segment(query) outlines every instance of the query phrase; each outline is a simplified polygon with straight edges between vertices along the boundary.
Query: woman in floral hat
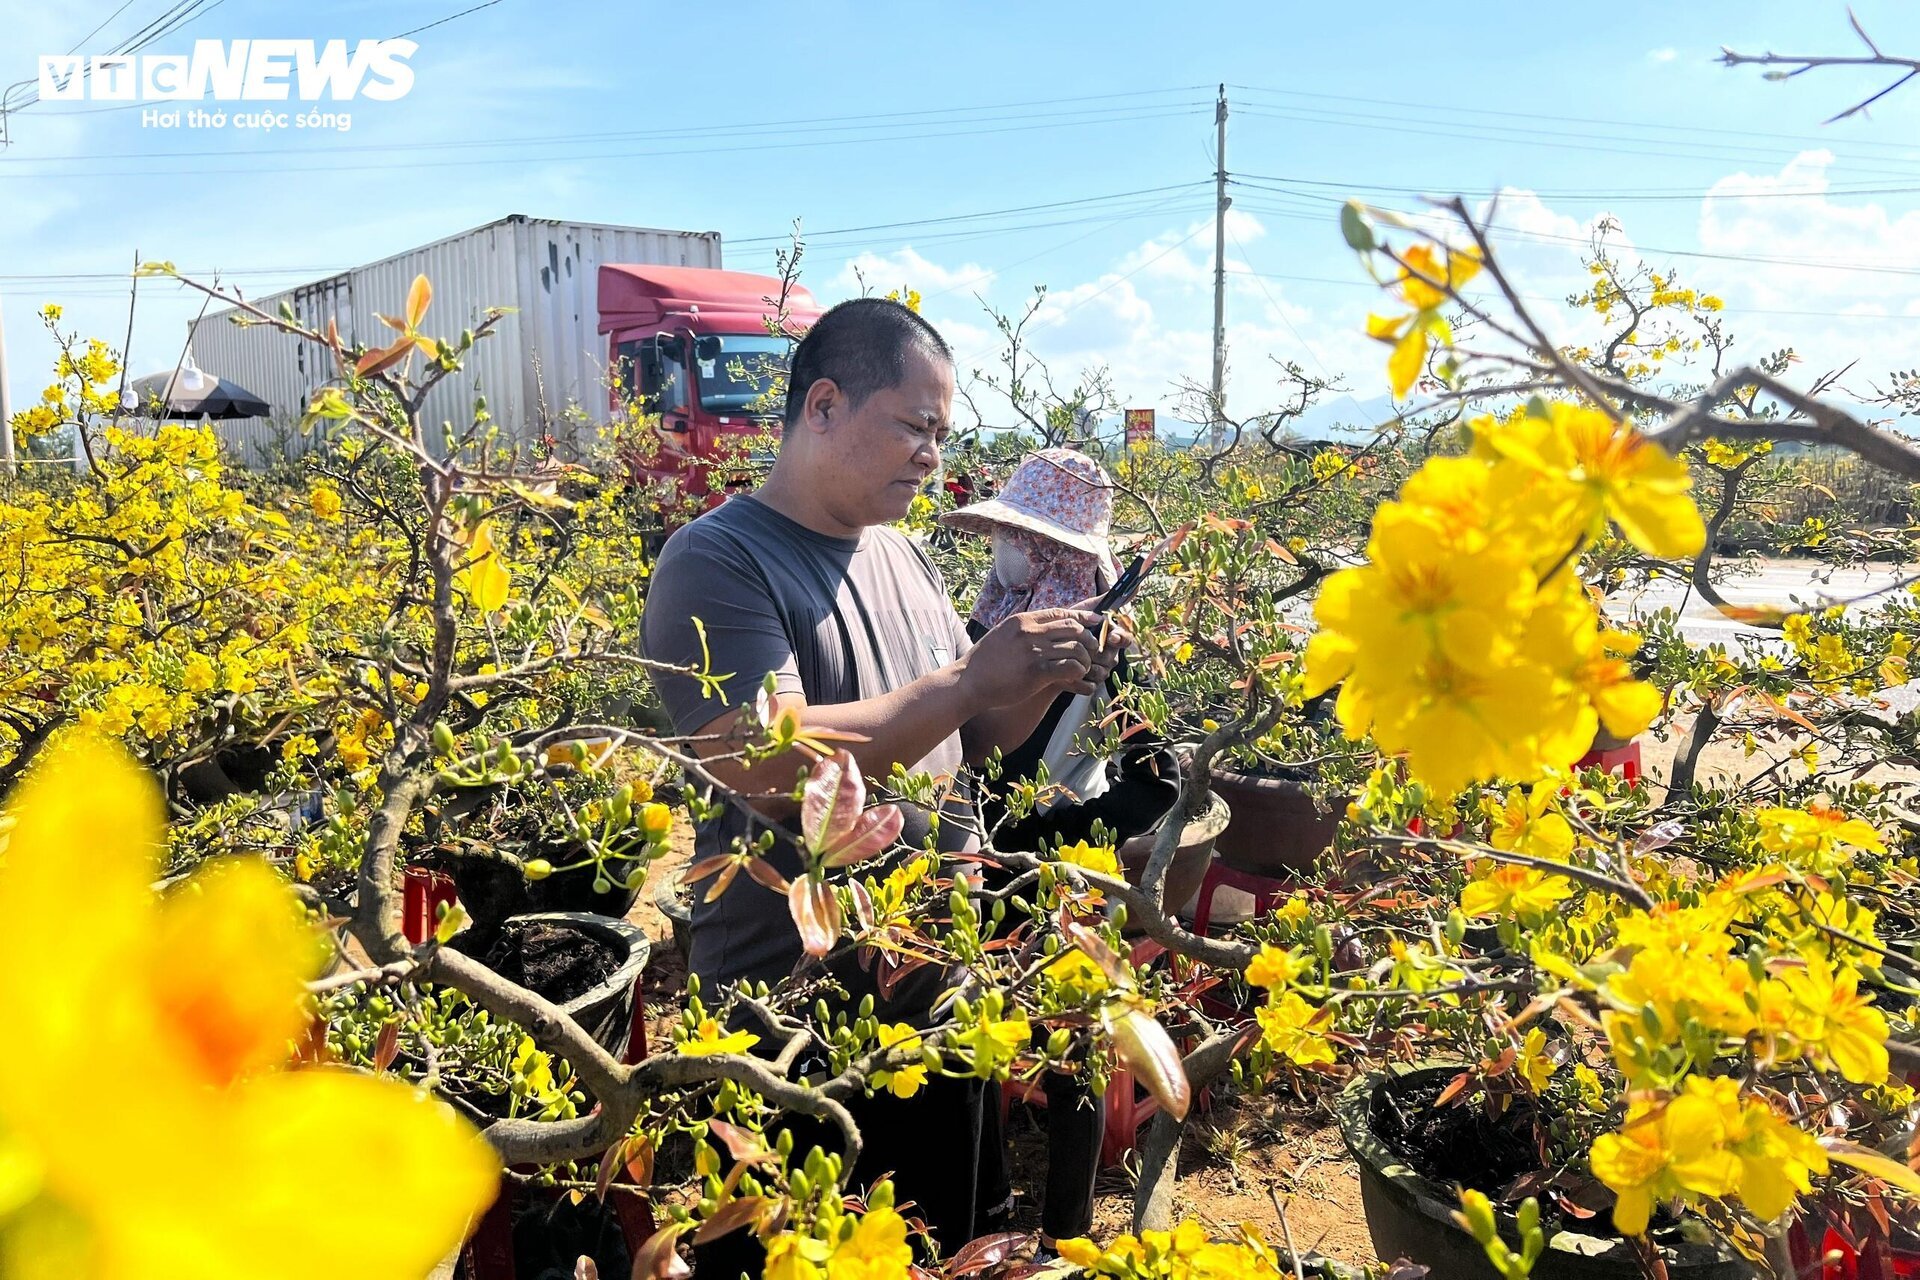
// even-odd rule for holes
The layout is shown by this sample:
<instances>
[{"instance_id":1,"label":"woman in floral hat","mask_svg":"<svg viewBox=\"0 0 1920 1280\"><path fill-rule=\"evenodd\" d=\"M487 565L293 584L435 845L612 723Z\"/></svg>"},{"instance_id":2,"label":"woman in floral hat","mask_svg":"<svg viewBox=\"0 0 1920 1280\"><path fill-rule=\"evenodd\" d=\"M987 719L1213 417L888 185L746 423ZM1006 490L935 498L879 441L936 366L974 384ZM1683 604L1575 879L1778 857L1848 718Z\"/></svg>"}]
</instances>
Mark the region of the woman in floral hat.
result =
<instances>
[{"instance_id":1,"label":"woman in floral hat","mask_svg":"<svg viewBox=\"0 0 1920 1280\"><path fill-rule=\"evenodd\" d=\"M996 496L942 516L947 528L992 539L993 569L982 587L967 625L976 640L1011 613L1084 604L1102 595L1118 578L1109 545L1114 489L1098 462L1071 449L1051 448L1027 456ZM996 847L1028 851L1090 837L1096 818L1123 836L1135 835L1160 819L1174 799L1172 786L1130 778L1079 748L1078 740L1093 736L1108 698L1127 677L1123 658L1104 690L1092 695L1062 694L1024 744L1003 755L1001 778L988 786L984 807ZM1093 1192L1104 1126L1104 1111L1082 1078L1049 1072L1043 1081L1048 1107L1049 1160L1041 1223L1042 1244L1086 1234L1092 1227ZM1011 1207L1011 1194L996 1108L988 1106L982 1140L1002 1149L983 1153L982 1171L1000 1171L995 1185L982 1187L981 1204ZM1059 788L1035 814L1017 823L1004 823L1004 796L1011 787L1036 777L1044 760L1050 786Z\"/></svg>"}]
</instances>

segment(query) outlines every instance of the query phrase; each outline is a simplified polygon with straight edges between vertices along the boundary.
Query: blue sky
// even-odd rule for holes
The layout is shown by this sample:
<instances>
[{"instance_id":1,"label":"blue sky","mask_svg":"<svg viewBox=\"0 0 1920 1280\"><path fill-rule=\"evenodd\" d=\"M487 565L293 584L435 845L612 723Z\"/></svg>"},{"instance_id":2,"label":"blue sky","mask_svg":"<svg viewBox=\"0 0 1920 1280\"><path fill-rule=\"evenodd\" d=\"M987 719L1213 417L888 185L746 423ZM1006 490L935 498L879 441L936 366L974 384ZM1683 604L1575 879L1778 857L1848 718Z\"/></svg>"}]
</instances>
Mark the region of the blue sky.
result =
<instances>
[{"instance_id":1,"label":"blue sky","mask_svg":"<svg viewBox=\"0 0 1920 1280\"><path fill-rule=\"evenodd\" d=\"M1176 381L1207 375L1211 308L1212 86L1231 86L1230 407L1263 408L1276 392L1269 357L1344 378L1354 400L1371 406L1384 391L1383 351L1359 335L1372 294L1334 227L1338 198L1354 193L1405 209L1422 193L1500 191L1514 270L1528 294L1549 300L1579 285L1578 247L1594 217L1612 212L1650 259L1724 295L1743 349L1800 348L1806 374L1859 357L1853 387L1920 362L1920 85L1888 100L1867 120L1819 123L1889 77L1839 70L1780 84L1713 64L1718 49L1851 53L1857 45L1837 2L1613 4L1599 21L1590 7L1486 2L1446 16L1416 5L894 3L702 6L542 0L418 0L390 3L189 0L202 8L148 52L187 52L195 38L373 38L419 30L414 89L399 102L351 102L352 130L265 134L141 128L139 111L42 102L12 114L0 163L0 288L15 406L38 395L53 353L33 314L44 300L64 303L69 326L119 344L126 325L125 272L135 251L199 272L222 269L254 296L510 213L723 232L729 267L768 270L774 241L796 217L812 236L805 283L828 299L856 291L856 266L876 289L915 286L970 368L995 346L975 294L1005 309L1050 286L1034 340L1063 379L1104 363L1127 403L1169 406ZM38 53L102 52L173 7L177 0L0 0L0 82L34 77ZM135 373L171 366L197 303L169 287L144 285L132 349ZM1866 0L1855 9L1888 51L1920 51L1920 23L1908 5Z\"/></svg>"}]
</instances>

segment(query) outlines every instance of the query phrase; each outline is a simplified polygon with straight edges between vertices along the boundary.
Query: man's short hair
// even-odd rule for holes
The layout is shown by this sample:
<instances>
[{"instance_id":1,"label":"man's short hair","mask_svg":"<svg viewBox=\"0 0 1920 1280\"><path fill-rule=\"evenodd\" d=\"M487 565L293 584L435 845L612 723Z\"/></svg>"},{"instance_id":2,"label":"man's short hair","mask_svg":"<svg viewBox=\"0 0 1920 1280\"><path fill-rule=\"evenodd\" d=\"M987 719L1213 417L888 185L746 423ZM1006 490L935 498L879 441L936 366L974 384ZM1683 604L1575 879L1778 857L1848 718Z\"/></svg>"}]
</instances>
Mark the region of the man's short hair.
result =
<instances>
[{"instance_id":1,"label":"man's short hair","mask_svg":"<svg viewBox=\"0 0 1920 1280\"><path fill-rule=\"evenodd\" d=\"M798 344L791 359L784 423L790 427L799 423L808 391L820 379L831 379L855 409L875 391L899 385L905 378L908 355L916 350L933 359L952 362L952 350L932 325L901 303L882 298L863 297L841 302L824 313Z\"/></svg>"}]
</instances>

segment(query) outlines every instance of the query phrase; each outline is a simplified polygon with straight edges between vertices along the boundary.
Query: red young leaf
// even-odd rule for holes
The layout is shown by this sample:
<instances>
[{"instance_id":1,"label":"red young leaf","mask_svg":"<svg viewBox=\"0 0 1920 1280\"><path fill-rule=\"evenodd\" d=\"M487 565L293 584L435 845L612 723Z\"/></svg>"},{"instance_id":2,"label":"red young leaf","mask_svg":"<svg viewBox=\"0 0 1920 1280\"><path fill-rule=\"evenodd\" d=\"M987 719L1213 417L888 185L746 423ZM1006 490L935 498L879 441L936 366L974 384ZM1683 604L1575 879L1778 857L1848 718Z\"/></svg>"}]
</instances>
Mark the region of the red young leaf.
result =
<instances>
[{"instance_id":1,"label":"red young leaf","mask_svg":"<svg viewBox=\"0 0 1920 1280\"><path fill-rule=\"evenodd\" d=\"M377 1037L373 1055L373 1068L376 1074L385 1073L398 1055L399 1019L389 1019L382 1027Z\"/></svg>"},{"instance_id":2,"label":"red young leaf","mask_svg":"<svg viewBox=\"0 0 1920 1280\"><path fill-rule=\"evenodd\" d=\"M1032 1237L1022 1232L1008 1232L979 1237L971 1241L955 1254L948 1268L949 1274L956 1277L967 1276L983 1271L1002 1262L1016 1249L1026 1244Z\"/></svg>"},{"instance_id":3,"label":"red young leaf","mask_svg":"<svg viewBox=\"0 0 1920 1280\"><path fill-rule=\"evenodd\" d=\"M755 1220L765 1205L765 1197L747 1196L729 1202L701 1224L694 1236L695 1244L702 1244L731 1232Z\"/></svg>"},{"instance_id":4,"label":"red young leaf","mask_svg":"<svg viewBox=\"0 0 1920 1280\"><path fill-rule=\"evenodd\" d=\"M713 884L704 895L704 902L712 903L718 900L730 886L739 873L741 865L738 861L730 859Z\"/></svg>"},{"instance_id":5,"label":"red young leaf","mask_svg":"<svg viewBox=\"0 0 1920 1280\"><path fill-rule=\"evenodd\" d=\"M849 752L842 749L815 764L805 788L801 815L803 836L812 851L821 852L837 847L853 829L865 805L865 785L857 764Z\"/></svg>"},{"instance_id":6,"label":"red young leaf","mask_svg":"<svg viewBox=\"0 0 1920 1280\"><path fill-rule=\"evenodd\" d=\"M1461 1095L1473 1080L1470 1072L1463 1072L1452 1079L1432 1105L1437 1108L1448 1104Z\"/></svg>"},{"instance_id":7,"label":"red young leaf","mask_svg":"<svg viewBox=\"0 0 1920 1280\"><path fill-rule=\"evenodd\" d=\"M360 358L355 367L356 373L362 376L368 376L382 371L396 363L411 350L411 344L402 341L389 348L370 350Z\"/></svg>"},{"instance_id":8,"label":"red young leaf","mask_svg":"<svg viewBox=\"0 0 1920 1280\"><path fill-rule=\"evenodd\" d=\"M804 877L792 887L788 896L790 913L798 929L806 953L817 958L827 956L841 932L842 919L839 901L830 885L810 877Z\"/></svg>"},{"instance_id":9,"label":"red young leaf","mask_svg":"<svg viewBox=\"0 0 1920 1280\"><path fill-rule=\"evenodd\" d=\"M875 856L889 847L898 839L904 824L904 813L896 804L884 804L861 813L843 839L826 850L826 865L833 867L849 866Z\"/></svg>"},{"instance_id":10,"label":"red young leaf","mask_svg":"<svg viewBox=\"0 0 1920 1280\"><path fill-rule=\"evenodd\" d=\"M661 1227L641 1245L634 1258L631 1280L681 1280L692 1275L691 1269L679 1256L675 1248L678 1237L692 1227L692 1223L675 1223Z\"/></svg>"},{"instance_id":11,"label":"red young leaf","mask_svg":"<svg viewBox=\"0 0 1920 1280\"><path fill-rule=\"evenodd\" d=\"M1179 1051L1164 1028L1142 1008L1128 1007L1116 1017L1110 1010L1103 1017L1120 1061L1157 1100L1162 1110L1177 1120L1184 1120L1191 1104L1191 1088Z\"/></svg>"},{"instance_id":12,"label":"red young leaf","mask_svg":"<svg viewBox=\"0 0 1920 1280\"><path fill-rule=\"evenodd\" d=\"M722 854L698 860L688 866L682 874L683 882L690 884L695 883L721 870L731 859L730 855Z\"/></svg>"},{"instance_id":13,"label":"red young leaf","mask_svg":"<svg viewBox=\"0 0 1920 1280\"><path fill-rule=\"evenodd\" d=\"M789 890L789 882L769 862L761 858L754 858L747 863L747 871L752 879L763 886L777 893L786 894Z\"/></svg>"},{"instance_id":14,"label":"red young leaf","mask_svg":"<svg viewBox=\"0 0 1920 1280\"><path fill-rule=\"evenodd\" d=\"M726 1122L714 1120L708 1122L709 1132L720 1140L734 1160L743 1160L765 1151L765 1145L749 1131Z\"/></svg>"},{"instance_id":15,"label":"red young leaf","mask_svg":"<svg viewBox=\"0 0 1920 1280\"><path fill-rule=\"evenodd\" d=\"M409 332L417 331L431 302L432 290L428 278L423 274L419 274L411 284L406 302L406 327Z\"/></svg>"},{"instance_id":16,"label":"red young leaf","mask_svg":"<svg viewBox=\"0 0 1920 1280\"><path fill-rule=\"evenodd\" d=\"M1076 921L1066 921L1064 931L1070 942L1096 963L1108 980L1117 986L1129 986L1133 982L1128 963L1112 949L1093 929Z\"/></svg>"}]
</instances>

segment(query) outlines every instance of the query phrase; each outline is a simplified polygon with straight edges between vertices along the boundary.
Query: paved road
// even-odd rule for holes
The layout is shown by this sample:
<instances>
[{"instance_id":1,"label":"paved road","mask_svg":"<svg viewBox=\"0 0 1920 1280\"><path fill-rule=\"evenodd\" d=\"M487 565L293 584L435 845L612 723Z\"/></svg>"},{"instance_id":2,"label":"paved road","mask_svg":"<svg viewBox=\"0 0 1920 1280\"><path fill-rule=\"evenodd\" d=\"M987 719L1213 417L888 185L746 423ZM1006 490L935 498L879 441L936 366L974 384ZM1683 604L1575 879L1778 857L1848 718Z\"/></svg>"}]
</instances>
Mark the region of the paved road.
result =
<instances>
[{"instance_id":1,"label":"paved road","mask_svg":"<svg viewBox=\"0 0 1920 1280\"><path fill-rule=\"evenodd\" d=\"M1777 560L1752 563L1733 562L1736 571L1717 584L1721 595L1733 604L1786 606L1804 604L1813 607L1859 598L1904 580L1915 572L1911 567L1875 566L1863 569L1831 570L1813 561ZM1695 643L1730 642L1741 636L1762 636L1770 633L1731 620L1690 592L1686 583L1662 578L1640 591L1615 595L1609 610L1623 617L1664 608L1681 608L1681 631ZM1872 608L1886 597L1881 596L1852 607Z\"/></svg>"}]
</instances>

